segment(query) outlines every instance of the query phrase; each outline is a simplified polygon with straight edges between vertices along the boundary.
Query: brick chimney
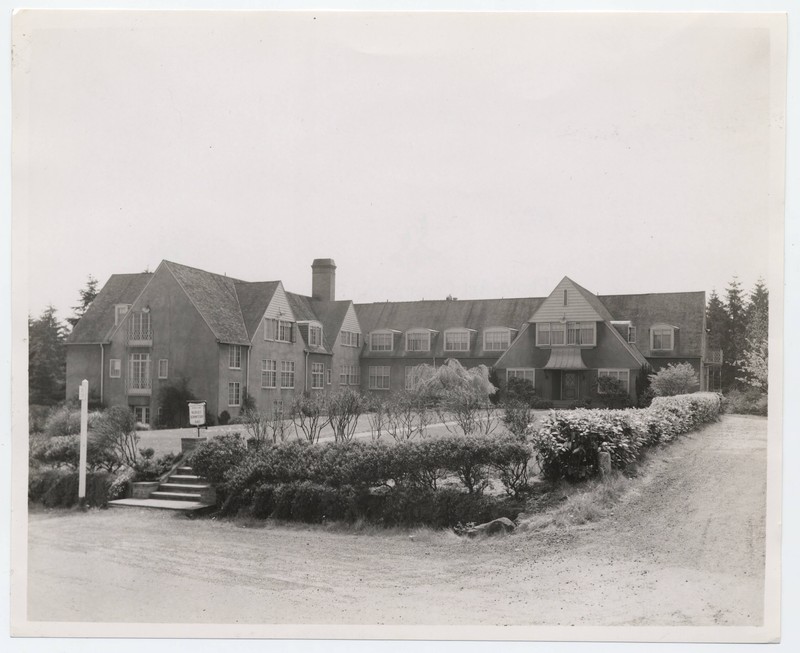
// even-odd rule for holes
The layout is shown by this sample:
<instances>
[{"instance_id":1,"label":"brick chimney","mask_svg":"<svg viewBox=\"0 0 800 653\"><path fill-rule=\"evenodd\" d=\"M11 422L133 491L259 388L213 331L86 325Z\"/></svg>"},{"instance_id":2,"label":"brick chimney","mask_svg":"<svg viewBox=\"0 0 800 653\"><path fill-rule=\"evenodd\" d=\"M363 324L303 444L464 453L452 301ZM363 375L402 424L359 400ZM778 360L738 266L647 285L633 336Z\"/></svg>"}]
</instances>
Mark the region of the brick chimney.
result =
<instances>
[{"instance_id":1,"label":"brick chimney","mask_svg":"<svg viewBox=\"0 0 800 653\"><path fill-rule=\"evenodd\" d=\"M335 272L336 266L334 260L329 258L323 259L315 259L312 264L312 298L316 300L331 301L335 301Z\"/></svg>"}]
</instances>

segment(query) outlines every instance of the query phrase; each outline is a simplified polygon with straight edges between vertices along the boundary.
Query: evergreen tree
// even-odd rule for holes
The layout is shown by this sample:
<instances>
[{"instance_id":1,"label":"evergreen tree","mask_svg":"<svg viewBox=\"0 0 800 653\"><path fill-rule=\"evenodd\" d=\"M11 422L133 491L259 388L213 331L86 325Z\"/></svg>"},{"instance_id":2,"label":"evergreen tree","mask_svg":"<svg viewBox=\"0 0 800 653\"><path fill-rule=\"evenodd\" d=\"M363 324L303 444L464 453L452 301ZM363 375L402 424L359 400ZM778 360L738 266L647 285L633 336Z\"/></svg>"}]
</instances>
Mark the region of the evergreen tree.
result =
<instances>
[{"instance_id":1,"label":"evergreen tree","mask_svg":"<svg viewBox=\"0 0 800 653\"><path fill-rule=\"evenodd\" d=\"M66 356L65 346L66 330L64 326L56 317L56 309L52 306L48 306L38 319L29 318L29 403L33 405L52 405L63 400L65 396Z\"/></svg>"},{"instance_id":2,"label":"evergreen tree","mask_svg":"<svg viewBox=\"0 0 800 653\"><path fill-rule=\"evenodd\" d=\"M726 289L725 309L727 317L727 332L721 343L723 351L722 384L725 390L735 385L739 372L737 362L742 359L746 344L747 319L741 285L735 275Z\"/></svg>"},{"instance_id":3,"label":"evergreen tree","mask_svg":"<svg viewBox=\"0 0 800 653\"><path fill-rule=\"evenodd\" d=\"M88 308L99 292L97 288L98 282L90 273L85 287L78 292L80 297L78 306L73 306L74 316L66 318L66 321L74 328L80 318L84 315Z\"/></svg>"},{"instance_id":4,"label":"evergreen tree","mask_svg":"<svg viewBox=\"0 0 800 653\"><path fill-rule=\"evenodd\" d=\"M709 349L721 349L723 341L727 338L728 328L728 316L724 304L719 297L715 290L712 290L706 309L706 329L708 330L707 345Z\"/></svg>"},{"instance_id":5,"label":"evergreen tree","mask_svg":"<svg viewBox=\"0 0 800 653\"><path fill-rule=\"evenodd\" d=\"M764 391L768 391L768 322L769 300L768 291L762 279L759 279L750 295L749 301L745 311L747 317L746 321L745 346L741 360L737 361L740 371L736 379Z\"/></svg>"}]
</instances>

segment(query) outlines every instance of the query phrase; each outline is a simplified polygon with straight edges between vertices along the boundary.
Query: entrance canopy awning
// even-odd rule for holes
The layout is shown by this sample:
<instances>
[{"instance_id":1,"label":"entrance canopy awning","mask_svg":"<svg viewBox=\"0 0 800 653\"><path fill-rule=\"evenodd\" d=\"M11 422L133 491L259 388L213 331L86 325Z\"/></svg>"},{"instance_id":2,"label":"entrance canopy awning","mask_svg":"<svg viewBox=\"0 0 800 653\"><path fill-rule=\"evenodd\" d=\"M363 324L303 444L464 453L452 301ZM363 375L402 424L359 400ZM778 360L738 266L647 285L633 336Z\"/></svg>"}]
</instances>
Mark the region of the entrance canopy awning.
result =
<instances>
[{"instance_id":1,"label":"entrance canopy awning","mask_svg":"<svg viewBox=\"0 0 800 653\"><path fill-rule=\"evenodd\" d=\"M585 370L589 368L583 362L580 348L576 347L552 347L550 357L544 369L563 370Z\"/></svg>"}]
</instances>

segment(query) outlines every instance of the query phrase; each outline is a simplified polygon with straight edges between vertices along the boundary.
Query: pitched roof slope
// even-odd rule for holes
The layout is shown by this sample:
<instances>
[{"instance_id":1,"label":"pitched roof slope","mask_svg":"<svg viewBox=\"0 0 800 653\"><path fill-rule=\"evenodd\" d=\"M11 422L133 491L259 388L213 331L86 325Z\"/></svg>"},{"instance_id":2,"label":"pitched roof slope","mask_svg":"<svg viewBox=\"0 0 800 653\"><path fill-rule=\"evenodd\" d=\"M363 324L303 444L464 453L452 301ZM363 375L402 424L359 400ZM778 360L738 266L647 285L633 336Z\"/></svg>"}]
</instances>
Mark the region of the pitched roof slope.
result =
<instances>
[{"instance_id":1,"label":"pitched roof slope","mask_svg":"<svg viewBox=\"0 0 800 653\"><path fill-rule=\"evenodd\" d=\"M604 320L609 321L614 319L608 309L598 297L598 296L578 284L568 277L565 277L578 291L587 301L592 307Z\"/></svg>"},{"instance_id":2,"label":"pitched roof slope","mask_svg":"<svg viewBox=\"0 0 800 653\"><path fill-rule=\"evenodd\" d=\"M235 285L240 280L167 261L163 262L174 276L209 326L219 342L231 344L249 344L250 340L245 325L244 317L238 301Z\"/></svg>"},{"instance_id":3,"label":"pitched roof slope","mask_svg":"<svg viewBox=\"0 0 800 653\"><path fill-rule=\"evenodd\" d=\"M285 292L295 318L299 322L315 321L323 324L323 336L325 344L327 344L327 340L325 332L325 325L315 311L312 302L313 300L309 297L289 292ZM307 350L320 352L331 353L329 349L324 344L321 346L312 346L308 344L307 328L301 328L300 332L307 345Z\"/></svg>"},{"instance_id":4,"label":"pitched roof slope","mask_svg":"<svg viewBox=\"0 0 800 653\"><path fill-rule=\"evenodd\" d=\"M234 287L249 339L251 339L259 327L262 318L280 282L276 281L262 282L252 282L234 281Z\"/></svg>"},{"instance_id":5,"label":"pitched roof slope","mask_svg":"<svg viewBox=\"0 0 800 653\"><path fill-rule=\"evenodd\" d=\"M311 299L311 305L319 320L323 326L323 336L327 347L331 352L340 331L348 310L352 303L352 300L326 301L315 300Z\"/></svg>"},{"instance_id":6,"label":"pitched roof slope","mask_svg":"<svg viewBox=\"0 0 800 653\"><path fill-rule=\"evenodd\" d=\"M391 302L364 304L355 304L355 308L363 333L385 328L405 331L416 327L437 329L443 331L450 328L466 328L479 329L496 326L504 326L519 329L543 302L545 298L517 298L511 299L461 300L426 300L411 302Z\"/></svg>"},{"instance_id":7,"label":"pitched roof slope","mask_svg":"<svg viewBox=\"0 0 800 653\"><path fill-rule=\"evenodd\" d=\"M114 321L115 317L114 304L132 304L140 294L152 277L153 273L146 272L130 274L113 274L102 288L90 305L86 312L77 323L67 339L67 344L96 344L107 342L109 334L115 326Z\"/></svg>"}]
</instances>

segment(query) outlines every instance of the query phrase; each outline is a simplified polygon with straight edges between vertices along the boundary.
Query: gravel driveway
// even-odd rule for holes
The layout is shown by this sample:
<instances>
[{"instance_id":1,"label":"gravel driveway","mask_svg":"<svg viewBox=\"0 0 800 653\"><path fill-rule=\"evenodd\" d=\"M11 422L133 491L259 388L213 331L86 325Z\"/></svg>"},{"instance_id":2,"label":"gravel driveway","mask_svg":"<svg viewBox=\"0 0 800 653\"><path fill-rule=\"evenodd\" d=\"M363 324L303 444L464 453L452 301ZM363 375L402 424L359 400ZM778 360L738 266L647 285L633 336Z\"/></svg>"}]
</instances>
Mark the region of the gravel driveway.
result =
<instances>
[{"instance_id":1,"label":"gravel driveway","mask_svg":"<svg viewBox=\"0 0 800 653\"><path fill-rule=\"evenodd\" d=\"M173 513L132 509L83 513L56 511L29 515L29 620L65 621L366 624L627 625L761 625L763 616L766 460L766 419L728 415L721 421L651 454L651 462L610 518L588 526L476 541L460 539L449 533L394 531L344 532L326 527L259 525L184 518Z\"/></svg>"}]
</instances>

